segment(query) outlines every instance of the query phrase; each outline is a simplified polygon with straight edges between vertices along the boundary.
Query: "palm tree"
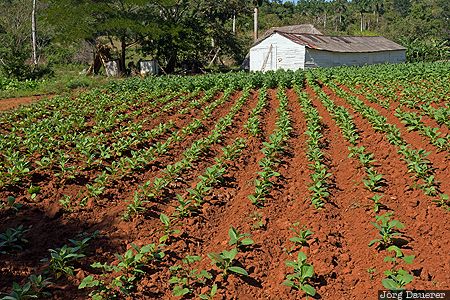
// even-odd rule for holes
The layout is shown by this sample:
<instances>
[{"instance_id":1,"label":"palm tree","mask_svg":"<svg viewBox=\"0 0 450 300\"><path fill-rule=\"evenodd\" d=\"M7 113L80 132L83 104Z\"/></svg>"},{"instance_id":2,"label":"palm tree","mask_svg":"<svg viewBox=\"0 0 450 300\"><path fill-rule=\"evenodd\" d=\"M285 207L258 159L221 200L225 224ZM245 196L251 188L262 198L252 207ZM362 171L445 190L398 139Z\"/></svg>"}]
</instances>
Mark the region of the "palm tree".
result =
<instances>
[{"instance_id":1,"label":"palm tree","mask_svg":"<svg viewBox=\"0 0 450 300\"><path fill-rule=\"evenodd\" d=\"M347 4L348 4L347 0L335 0L333 3L335 11L336 11L338 15L339 20L338 24L336 21L335 30L336 31L338 31L338 28L340 29L342 25L342 16L347 10ZM339 27L338 26L339 23Z\"/></svg>"},{"instance_id":2,"label":"palm tree","mask_svg":"<svg viewBox=\"0 0 450 300\"><path fill-rule=\"evenodd\" d=\"M359 11L360 17L360 29L361 33L365 28L364 23L364 13L368 12L370 8L370 4L371 0L354 0L354 2L358 11Z\"/></svg>"}]
</instances>

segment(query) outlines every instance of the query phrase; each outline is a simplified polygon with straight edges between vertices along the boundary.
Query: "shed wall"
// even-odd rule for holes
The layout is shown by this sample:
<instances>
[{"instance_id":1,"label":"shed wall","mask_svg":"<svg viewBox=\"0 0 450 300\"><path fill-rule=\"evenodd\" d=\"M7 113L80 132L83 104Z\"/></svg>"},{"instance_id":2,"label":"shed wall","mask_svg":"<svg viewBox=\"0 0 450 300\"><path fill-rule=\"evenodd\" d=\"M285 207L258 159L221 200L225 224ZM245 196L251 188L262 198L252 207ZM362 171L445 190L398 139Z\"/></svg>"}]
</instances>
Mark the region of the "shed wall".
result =
<instances>
[{"instance_id":1,"label":"shed wall","mask_svg":"<svg viewBox=\"0 0 450 300\"><path fill-rule=\"evenodd\" d=\"M267 38L260 43L250 49L250 71L265 71L282 69L289 70L304 69L305 48L306 47L293 42L286 38L278 34L274 34ZM267 62L265 62L267 58Z\"/></svg>"},{"instance_id":2,"label":"shed wall","mask_svg":"<svg viewBox=\"0 0 450 300\"><path fill-rule=\"evenodd\" d=\"M357 53L349 53L333 52L310 49L306 49L305 60L305 68L321 67L346 66L360 66L368 64L391 63L400 63L406 61L405 50L388 51Z\"/></svg>"}]
</instances>

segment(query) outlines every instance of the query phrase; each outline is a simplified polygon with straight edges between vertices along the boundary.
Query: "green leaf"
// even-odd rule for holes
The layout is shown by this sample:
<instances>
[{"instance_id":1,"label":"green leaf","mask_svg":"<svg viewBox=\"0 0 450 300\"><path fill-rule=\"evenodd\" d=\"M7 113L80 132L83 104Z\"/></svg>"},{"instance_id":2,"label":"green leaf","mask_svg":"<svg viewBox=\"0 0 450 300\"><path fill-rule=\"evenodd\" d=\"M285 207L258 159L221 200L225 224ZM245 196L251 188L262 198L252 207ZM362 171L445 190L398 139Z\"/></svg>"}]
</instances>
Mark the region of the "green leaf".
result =
<instances>
[{"instance_id":1,"label":"green leaf","mask_svg":"<svg viewBox=\"0 0 450 300\"><path fill-rule=\"evenodd\" d=\"M100 282L98 280L94 280L93 276L92 275L88 275L90 276L85 277L78 287L78 289L82 289L88 287L88 288L96 286L98 286Z\"/></svg>"},{"instance_id":2,"label":"green leaf","mask_svg":"<svg viewBox=\"0 0 450 300\"><path fill-rule=\"evenodd\" d=\"M171 225L170 224L170 220L168 216L164 214L160 214L160 219L163 224L167 226Z\"/></svg>"},{"instance_id":3,"label":"green leaf","mask_svg":"<svg viewBox=\"0 0 450 300\"><path fill-rule=\"evenodd\" d=\"M403 259L405 262L405 263L410 264L412 264L415 257L414 255L409 255L411 256L404 256Z\"/></svg>"},{"instance_id":4,"label":"green leaf","mask_svg":"<svg viewBox=\"0 0 450 300\"><path fill-rule=\"evenodd\" d=\"M215 262L224 263L224 261L221 256L217 253L211 252L213 253L208 253L207 255L215 264Z\"/></svg>"},{"instance_id":5,"label":"green leaf","mask_svg":"<svg viewBox=\"0 0 450 300\"><path fill-rule=\"evenodd\" d=\"M314 276L314 267L310 265L304 265L303 267L302 265L302 270L303 278L309 278Z\"/></svg>"},{"instance_id":6,"label":"green leaf","mask_svg":"<svg viewBox=\"0 0 450 300\"><path fill-rule=\"evenodd\" d=\"M197 262L201 260L201 257L199 256L186 256L184 260L182 261L187 264L191 264L195 262Z\"/></svg>"},{"instance_id":7,"label":"green leaf","mask_svg":"<svg viewBox=\"0 0 450 300\"><path fill-rule=\"evenodd\" d=\"M174 276L170 278L168 282L170 283L168 284L175 284L179 282L180 282L180 278L179 278L175 276Z\"/></svg>"},{"instance_id":8,"label":"green leaf","mask_svg":"<svg viewBox=\"0 0 450 300\"><path fill-rule=\"evenodd\" d=\"M389 251L394 251L396 253L396 257L398 258L402 256L403 256L403 254L400 248L394 245L391 246L386 249Z\"/></svg>"},{"instance_id":9,"label":"green leaf","mask_svg":"<svg viewBox=\"0 0 450 300\"><path fill-rule=\"evenodd\" d=\"M298 261L301 262L306 261L307 257L306 254L300 251L298 254Z\"/></svg>"},{"instance_id":10,"label":"green leaf","mask_svg":"<svg viewBox=\"0 0 450 300\"><path fill-rule=\"evenodd\" d=\"M376 243L380 241L377 239L373 239L375 240L370 241L368 245L370 247Z\"/></svg>"},{"instance_id":11,"label":"green leaf","mask_svg":"<svg viewBox=\"0 0 450 300\"><path fill-rule=\"evenodd\" d=\"M214 284L211 289L211 291L210 295L213 296L217 293L218 288L217 284Z\"/></svg>"},{"instance_id":12,"label":"green leaf","mask_svg":"<svg viewBox=\"0 0 450 300\"><path fill-rule=\"evenodd\" d=\"M238 252L237 248L233 248L233 249L229 251L225 250L222 251L222 254L223 258L227 259L231 261L235 258Z\"/></svg>"},{"instance_id":13,"label":"green leaf","mask_svg":"<svg viewBox=\"0 0 450 300\"><path fill-rule=\"evenodd\" d=\"M249 238L246 238L242 240L241 243L243 246L251 245L255 243L254 242L253 240Z\"/></svg>"},{"instance_id":14,"label":"green leaf","mask_svg":"<svg viewBox=\"0 0 450 300\"><path fill-rule=\"evenodd\" d=\"M382 283L384 287L390 290L397 290L401 289L395 281L391 279L387 278L382 280Z\"/></svg>"},{"instance_id":15,"label":"green leaf","mask_svg":"<svg viewBox=\"0 0 450 300\"><path fill-rule=\"evenodd\" d=\"M188 288L183 288L180 286L175 286L173 290L173 295L178 297L179 296L183 296L191 292Z\"/></svg>"},{"instance_id":16,"label":"green leaf","mask_svg":"<svg viewBox=\"0 0 450 300\"><path fill-rule=\"evenodd\" d=\"M229 266L229 271L236 273L241 275L248 276L248 274L246 270L240 267L234 266L230 267Z\"/></svg>"},{"instance_id":17,"label":"green leaf","mask_svg":"<svg viewBox=\"0 0 450 300\"><path fill-rule=\"evenodd\" d=\"M282 284L286 286L291 287L295 286L295 283L289 280L285 280Z\"/></svg>"},{"instance_id":18,"label":"green leaf","mask_svg":"<svg viewBox=\"0 0 450 300\"><path fill-rule=\"evenodd\" d=\"M95 294L93 295L92 296L92 300L104 300L103 296L102 296L99 294Z\"/></svg>"},{"instance_id":19,"label":"green leaf","mask_svg":"<svg viewBox=\"0 0 450 300\"><path fill-rule=\"evenodd\" d=\"M229 245L231 245L235 244L238 239L236 229L234 227L230 227L229 231L228 232L230 238Z\"/></svg>"},{"instance_id":20,"label":"green leaf","mask_svg":"<svg viewBox=\"0 0 450 300\"><path fill-rule=\"evenodd\" d=\"M314 296L316 294L316 290L312 286L308 284L305 284L301 286L301 288L307 295Z\"/></svg>"}]
</instances>

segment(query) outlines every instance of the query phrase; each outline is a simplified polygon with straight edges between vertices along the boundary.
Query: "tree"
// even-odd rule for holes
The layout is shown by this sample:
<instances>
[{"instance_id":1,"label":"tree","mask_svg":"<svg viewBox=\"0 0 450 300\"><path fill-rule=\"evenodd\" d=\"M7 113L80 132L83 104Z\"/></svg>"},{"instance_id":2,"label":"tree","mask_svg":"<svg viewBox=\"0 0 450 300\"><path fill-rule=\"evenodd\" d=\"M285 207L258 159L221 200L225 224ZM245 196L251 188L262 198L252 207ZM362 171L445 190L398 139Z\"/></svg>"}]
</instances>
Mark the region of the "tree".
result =
<instances>
[{"instance_id":1,"label":"tree","mask_svg":"<svg viewBox=\"0 0 450 300\"><path fill-rule=\"evenodd\" d=\"M3 73L9 77L15 77L18 79L25 79L30 76L31 69L26 63L30 56L30 31L29 22L31 14L30 6L23 0L13 0L9 1L3 1L0 5L0 65Z\"/></svg>"},{"instance_id":2,"label":"tree","mask_svg":"<svg viewBox=\"0 0 450 300\"><path fill-rule=\"evenodd\" d=\"M59 29L57 33L60 41L71 42L83 39L95 43L101 38L108 40L112 48L118 53L120 70L124 72L126 68L126 52L129 47L137 44L140 40L151 32L153 27L146 17L148 14L148 1L144 0L99 0L95 1L81 0L47 0L50 4L47 14L50 23ZM117 42L120 45L118 50L116 46Z\"/></svg>"},{"instance_id":3,"label":"tree","mask_svg":"<svg viewBox=\"0 0 450 300\"><path fill-rule=\"evenodd\" d=\"M233 34L232 25L227 26L227 22L231 22L234 12L237 16L248 11L248 2L219 0L219 1L210 0L196 1L192 0L181 1L160 0L152 3L149 11L158 28L152 35L147 36L142 44L143 52L153 54L164 66L165 71L169 73L173 72L178 64L182 62L186 64L207 64L209 53L219 51L223 54L238 56L243 50L237 36Z\"/></svg>"}]
</instances>

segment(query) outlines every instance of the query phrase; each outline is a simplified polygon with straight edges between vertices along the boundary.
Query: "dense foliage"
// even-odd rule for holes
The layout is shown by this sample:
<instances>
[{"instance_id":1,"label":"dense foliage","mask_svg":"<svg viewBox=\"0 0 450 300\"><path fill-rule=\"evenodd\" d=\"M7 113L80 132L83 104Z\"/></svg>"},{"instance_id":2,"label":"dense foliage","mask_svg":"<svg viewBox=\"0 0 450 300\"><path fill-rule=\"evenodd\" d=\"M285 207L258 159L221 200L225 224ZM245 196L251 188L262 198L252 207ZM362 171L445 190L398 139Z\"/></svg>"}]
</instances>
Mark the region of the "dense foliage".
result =
<instances>
[{"instance_id":1,"label":"dense foliage","mask_svg":"<svg viewBox=\"0 0 450 300\"><path fill-rule=\"evenodd\" d=\"M87 49L92 51L100 44L107 44L112 50L112 56L119 59L121 71L125 71L127 62L143 56L157 59L168 74L181 69L192 72L198 72L212 61L215 57L232 59L228 63L240 64L252 42L253 20L253 7L259 5L259 34L271 27L307 23L311 23L325 34L350 35L383 35L408 47L407 56L410 61L431 61L448 59L450 53L448 38L450 33L449 12L449 0L339 0L327 1L323 0L279 1L219 1L205 0L201 1L183 0L121 0L107 1L39 0L37 8L38 26L38 49L41 63L64 63L76 61L76 56L83 52L85 61L90 61L93 54L86 54ZM21 79L39 77L45 72L30 67L31 6L28 0L7 0L0 4L0 67L5 75ZM232 16L236 16L236 32L232 31Z\"/></svg>"}]
</instances>

